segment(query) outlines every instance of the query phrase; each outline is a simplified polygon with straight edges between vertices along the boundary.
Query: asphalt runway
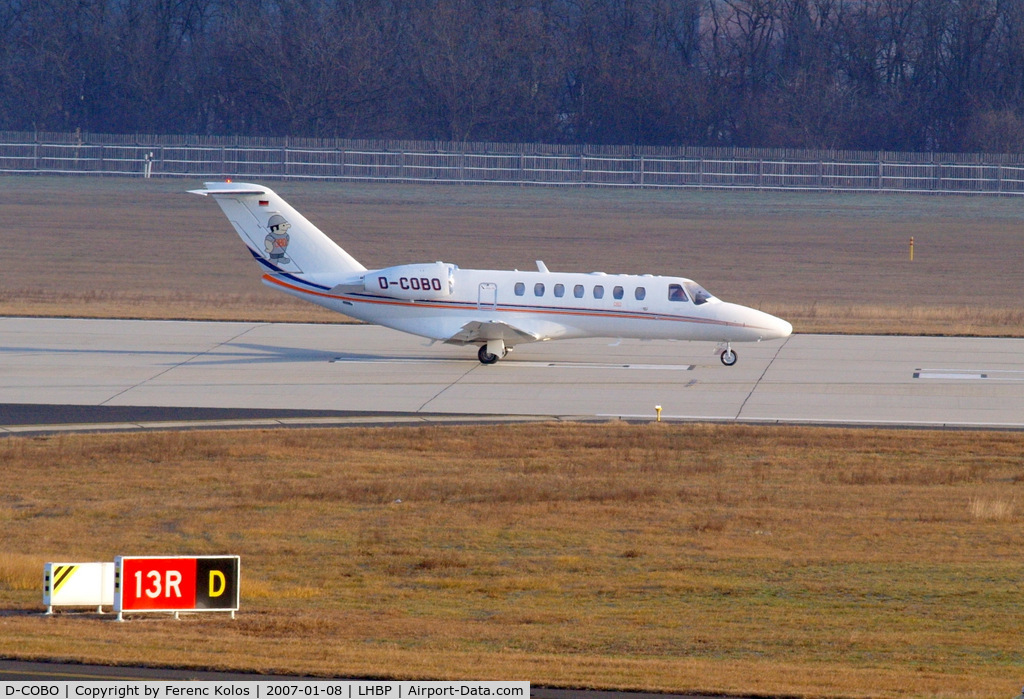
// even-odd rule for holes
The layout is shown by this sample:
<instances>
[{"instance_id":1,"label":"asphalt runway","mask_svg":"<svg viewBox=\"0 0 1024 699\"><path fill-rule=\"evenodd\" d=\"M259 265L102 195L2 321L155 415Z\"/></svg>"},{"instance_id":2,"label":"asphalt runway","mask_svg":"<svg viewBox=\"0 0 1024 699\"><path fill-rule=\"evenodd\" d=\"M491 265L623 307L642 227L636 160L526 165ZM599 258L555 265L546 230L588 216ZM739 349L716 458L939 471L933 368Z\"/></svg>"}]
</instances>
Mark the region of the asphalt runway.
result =
<instances>
[{"instance_id":1,"label":"asphalt runway","mask_svg":"<svg viewBox=\"0 0 1024 699\"><path fill-rule=\"evenodd\" d=\"M734 368L720 365L711 343L579 340L522 345L495 366L480 365L473 347L452 347L375 326L25 318L0 318L0 430L9 434L103 422L106 429L140 429L198 424L208 426L317 424L535 419L654 419L659 405L662 420L703 420L769 423L1024 429L1024 339L795 335L783 341L736 345L740 360Z\"/></svg>"}]
</instances>

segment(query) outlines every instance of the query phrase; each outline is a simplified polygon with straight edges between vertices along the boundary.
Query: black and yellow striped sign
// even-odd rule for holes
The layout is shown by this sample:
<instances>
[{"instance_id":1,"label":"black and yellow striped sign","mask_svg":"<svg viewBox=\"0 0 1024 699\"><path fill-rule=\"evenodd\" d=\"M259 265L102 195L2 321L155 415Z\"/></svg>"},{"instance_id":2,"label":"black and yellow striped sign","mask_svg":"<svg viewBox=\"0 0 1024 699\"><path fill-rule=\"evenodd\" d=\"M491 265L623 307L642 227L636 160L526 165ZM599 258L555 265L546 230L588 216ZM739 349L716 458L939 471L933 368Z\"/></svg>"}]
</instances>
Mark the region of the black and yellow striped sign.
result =
<instances>
[{"instance_id":1,"label":"black and yellow striped sign","mask_svg":"<svg viewBox=\"0 0 1024 699\"><path fill-rule=\"evenodd\" d=\"M52 594L56 594L73 575L78 570L80 566L76 564L70 564L66 565L60 565L54 566L51 573L52 577L50 589Z\"/></svg>"},{"instance_id":2,"label":"black and yellow striped sign","mask_svg":"<svg viewBox=\"0 0 1024 699\"><path fill-rule=\"evenodd\" d=\"M52 606L90 606L99 608L104 605L112 605L114 600L114 591L113 587L114 567L112 562L49 562L44 565L43 586L43 604L52 610Z\"/></svg>"}]
</instances>

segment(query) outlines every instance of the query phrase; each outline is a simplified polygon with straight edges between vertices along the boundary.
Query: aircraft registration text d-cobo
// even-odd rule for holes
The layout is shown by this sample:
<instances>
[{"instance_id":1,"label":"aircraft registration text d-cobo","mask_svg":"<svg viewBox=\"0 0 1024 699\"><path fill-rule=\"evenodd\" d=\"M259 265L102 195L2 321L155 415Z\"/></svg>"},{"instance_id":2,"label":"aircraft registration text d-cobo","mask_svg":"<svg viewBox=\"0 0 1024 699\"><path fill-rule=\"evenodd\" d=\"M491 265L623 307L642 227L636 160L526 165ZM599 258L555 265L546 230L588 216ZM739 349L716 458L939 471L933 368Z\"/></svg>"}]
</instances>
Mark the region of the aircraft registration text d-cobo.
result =
<instances>
[{"instance_id":1,"label":"aircraft registration text d-cobo","mask_svg":"<svg viewBox=\"0 0 1024 699\"><path fill-rule=\"evenodd\" d=\"M438 262L434 263L404 265L383 269L366 276L363 288L368 292L380 294L395 298L414 300L427 300L450 297L454 286L454 265Z\"/></svg>"}]
</instances>

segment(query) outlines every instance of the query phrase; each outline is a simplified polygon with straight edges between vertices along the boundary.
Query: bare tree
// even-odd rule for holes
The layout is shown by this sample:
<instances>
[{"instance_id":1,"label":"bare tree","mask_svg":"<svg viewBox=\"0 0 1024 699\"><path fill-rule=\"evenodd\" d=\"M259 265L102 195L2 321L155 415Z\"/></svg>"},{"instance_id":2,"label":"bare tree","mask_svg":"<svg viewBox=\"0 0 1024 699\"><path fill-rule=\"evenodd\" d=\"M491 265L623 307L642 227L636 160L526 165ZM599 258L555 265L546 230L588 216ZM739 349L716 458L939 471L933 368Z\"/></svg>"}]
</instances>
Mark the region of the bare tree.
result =
<instances>
[{"instance_id":1,"label":"bare tree","mask_svg":"<svg viewBox=\"0 0 1024 699\"><path fill-rule=\"evenodd\" d=\"M666 0L580 0L566 20L567 52L571 62L566 76L568 89L566 115L571 135L581 141L599 143L657 144L678 142L686 137L701 137L708 126L708 104L704 94L705 81L699 73L699 36L700 4L697 0L670 3Z\"/></svg>"},{"instance_id":2,"label":"bare tree","mask_svg":"<svg viewBox=\"0 0 1024 699\"><path fill-rule=\"evenodd\" d=\"M233 6L227 16L228 43L223 69L233 80L224 86L224 98L245 107L237 126L281 135L330 136L356 136L367 131L388 131L385 106L394 83L392 72L397 58L393 42L389 40L389 15L377 13L378 3L350 1L327 4L305 0L252 0Z\"/></svg>"},{"instance_id":3,"label":"bare tree","mask_svg":"<svg viewBox=\"0 0 1024 699\"><path fill-rule=\"evenodd\" d=\"M9 0L0 6L0 129L179 132L631 144L844 147L871 149L1019 149L1024 112L1024 4L1017 0L424 0L414 3L391 0Z\"/></svg>"},{"instance_id":4,"label":"bare tree","mask_svg":"<svg viewBox=\"0 0 1024 699\"><path fill-rule=\"evenodd\" d=\"M408 115L434 137L456 141L521 139L525 128L532 132L552 133L557 117L555 113L557 83L560 75L550 16L544 3L522 2L515 0L436 0L422 4L409 18L406 69Z\"/></svg>"}]
</instances>

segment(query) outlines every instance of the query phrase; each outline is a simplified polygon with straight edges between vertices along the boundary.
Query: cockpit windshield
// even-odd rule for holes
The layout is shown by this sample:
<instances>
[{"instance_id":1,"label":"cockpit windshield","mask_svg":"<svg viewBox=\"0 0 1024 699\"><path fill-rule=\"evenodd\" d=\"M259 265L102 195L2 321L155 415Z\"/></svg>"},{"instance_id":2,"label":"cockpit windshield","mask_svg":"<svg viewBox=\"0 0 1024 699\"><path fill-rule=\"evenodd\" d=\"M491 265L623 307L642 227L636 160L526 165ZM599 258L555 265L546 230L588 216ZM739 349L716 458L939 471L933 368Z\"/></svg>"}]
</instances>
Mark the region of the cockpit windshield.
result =
<instances>
[{"instance_id":1,"label":"cockpit windshield","mask_svg":"<svg viewBox=\"0 0 1024 699\"><path fill-rule=\"evenodd\" d=\"M697 283L690 281L685 281L684 284L686 291L695 305L701 305L714 298L713 296Z\"/></svg>"}]
</instances>

